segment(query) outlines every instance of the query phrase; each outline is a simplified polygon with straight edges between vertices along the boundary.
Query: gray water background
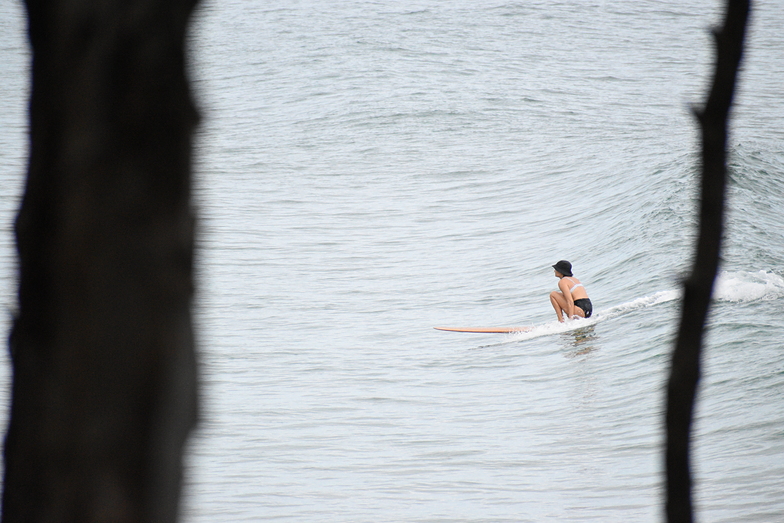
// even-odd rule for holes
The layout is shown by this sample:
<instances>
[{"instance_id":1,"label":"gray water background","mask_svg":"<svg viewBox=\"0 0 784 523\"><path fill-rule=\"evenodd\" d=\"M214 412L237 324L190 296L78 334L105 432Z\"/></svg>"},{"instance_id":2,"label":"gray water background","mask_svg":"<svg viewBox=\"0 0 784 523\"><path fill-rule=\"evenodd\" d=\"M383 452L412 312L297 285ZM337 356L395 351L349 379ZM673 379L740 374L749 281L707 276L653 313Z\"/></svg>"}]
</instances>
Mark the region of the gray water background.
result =
<instances>
[{"instance_id":1,"label":"gray water background","mask_svg":"<svg viewBox=\"0 0 784 523\"><path fill-rule=\"evenodd\" d=\"M203 420L189 447L183 521L495 522L586 521L619 522L661 520L661 462L663 385L678 312L678 279L688 268L695 228L697 132L688 106L704 99L713 53L708 29L721 19L719 2L691 1L598 2L420 1L254 2L203 2L192 26L192 77L203 118L196 142L195 202L200 219L196 310L203 381ZM778 1L756 2L732 125L729 211L724 258L705 348L705 364L694 432L696 501L701 522L784 522L784 349L784 231L781 216L784 200L784 5ZM20 3L2 2L0 11L0 304L13 311L15 278L12 223L21 192L25 167L28 52ZM596 305L595 318L560 327L546 297L556 284L550 264L569 258ZM455 334L432 330L435 325L535 325L533 333L513 336ZM0 402L7 411L10 370L3 351Z\"/></svg>"}]
</instances>

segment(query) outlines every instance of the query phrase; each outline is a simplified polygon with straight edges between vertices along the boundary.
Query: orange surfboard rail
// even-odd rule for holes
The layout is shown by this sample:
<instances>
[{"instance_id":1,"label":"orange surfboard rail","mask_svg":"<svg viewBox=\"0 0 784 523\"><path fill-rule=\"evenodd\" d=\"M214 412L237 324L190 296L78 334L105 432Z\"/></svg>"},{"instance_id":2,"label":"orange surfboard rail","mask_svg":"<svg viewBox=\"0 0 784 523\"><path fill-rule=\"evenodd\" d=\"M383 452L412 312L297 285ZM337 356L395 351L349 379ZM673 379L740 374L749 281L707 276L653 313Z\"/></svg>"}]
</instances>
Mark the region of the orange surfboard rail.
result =
<instances>
[{"instance_id":1,"label":"orange surfboard rail","mask_svg":"<svg viewBox=\"0 0 784 523\"><path fill-rule=\"evenodd\" d=\"M477 333L504 333L527 332L533 329L533 327L523 326L517 327L433 327L437 330L454 332Z\"/></svg>"}]
</instances>

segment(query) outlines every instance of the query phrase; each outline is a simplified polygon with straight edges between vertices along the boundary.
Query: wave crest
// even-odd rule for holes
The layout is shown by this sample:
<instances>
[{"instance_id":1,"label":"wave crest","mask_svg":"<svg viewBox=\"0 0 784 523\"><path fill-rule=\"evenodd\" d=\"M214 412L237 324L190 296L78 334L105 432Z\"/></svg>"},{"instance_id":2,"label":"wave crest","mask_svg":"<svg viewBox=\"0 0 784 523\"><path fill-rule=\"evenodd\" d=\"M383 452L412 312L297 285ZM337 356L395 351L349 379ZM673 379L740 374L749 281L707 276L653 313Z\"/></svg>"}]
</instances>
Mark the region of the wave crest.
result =
<instances>
[{"instance_id":1,"label":"wave crest","mask_svg":"<svg viewBox=\"0 0 784 523\"><path fill-rule=\"evenodd\" d=\"M772 300L784 297L784 278L777 274L761 270L757 272L729 272L723 271L718 275L714 289L714 301L735 303L740 302L750 302L760 300ZM516 341L565 332L593 325L601 321L612 319L630 312L660 304L680 299L682 292L674 289L661 291L604 309L598 309L590 319L583 319L573 320L562 323L554 321L534 326L530 331L510 334L511 341Z\"/></svg>"},{"instance_id":2,"label":"wave crest","mask_svg":"<svg viewBox=\"0 0 784 523\"><path fill-rule=\"evenodd\" d=\"M772 300L784 297L784 278L779 275L761 270L757 272L721 272L717 279L714 291L714 300L737 302L747 302L759 300Z\"/></svg>"}]
</instances>

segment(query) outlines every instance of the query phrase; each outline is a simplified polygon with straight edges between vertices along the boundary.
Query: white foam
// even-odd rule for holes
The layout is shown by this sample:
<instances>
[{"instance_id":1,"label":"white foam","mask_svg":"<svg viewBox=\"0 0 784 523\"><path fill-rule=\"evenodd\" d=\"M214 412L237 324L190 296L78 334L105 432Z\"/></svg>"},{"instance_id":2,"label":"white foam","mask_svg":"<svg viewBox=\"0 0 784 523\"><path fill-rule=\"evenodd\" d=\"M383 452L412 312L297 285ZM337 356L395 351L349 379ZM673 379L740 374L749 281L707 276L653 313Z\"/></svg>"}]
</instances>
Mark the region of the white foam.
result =
<instances>
[{"instance_id":1,"label":"white foam","mask_svg":"<svg viewBox=\"0 0 784 523\"><path fill-rule=\"evenodd\" d=\"M674 300L679 298L680 292L674 290L658 291L652 295L639 298L607 309L595 311L591 318L568 320L562 323L555 320L547 323L534 326L530 331L513 333L509 335L509 341L519 341L549 335L567 332L591 326L601 321L613 318L632 311Z\"/></svg>"},{"instance_id":2,"label":"white foam","mask_svg":"<svg viewBox=\"0 0 784 523\"><path fill-rule=\"evenodd\" d=\"M597 312L597 317L604 319L614 318L628 312L663 303L675 300L680 298L682 292L675 290L665 290L657 292L652 295L639 298L632 301L605 309Z\"/></svg>"},{"instance_id":3,"label":"white foam","mask_svg":"<svg viewBox=\"0 0 784 523\"><path fill-rule=\"evenodd\" d=\"M714 290L714 299L721 301L738 302L747 302L759 300L772 300L784 297L784 278L776 274L760 270L756 272L734 272L730 273L722 271L718 276Z\"/></svg>"},{"instance_id":4,"label":"white foam","mask_svg":"<svg viewBox=\"0 0 784 523\"><path fill-rule=\"evenodd\" d=\"M784 278L776 274L763 271L753 272L723 272L718 275L714 291L714 300L728 302L747 302L757 300L772 300L784 297ZM604 309L596 310L591 318L572 320L561 323L554 320L544 324L536 325L529 331L510 334L505 343L566 332L594 325L599 322L617 317L633 311L680 299L682 290L663 290L648 296L641 297L634 300Z\"/></svg>"}]
</instances>

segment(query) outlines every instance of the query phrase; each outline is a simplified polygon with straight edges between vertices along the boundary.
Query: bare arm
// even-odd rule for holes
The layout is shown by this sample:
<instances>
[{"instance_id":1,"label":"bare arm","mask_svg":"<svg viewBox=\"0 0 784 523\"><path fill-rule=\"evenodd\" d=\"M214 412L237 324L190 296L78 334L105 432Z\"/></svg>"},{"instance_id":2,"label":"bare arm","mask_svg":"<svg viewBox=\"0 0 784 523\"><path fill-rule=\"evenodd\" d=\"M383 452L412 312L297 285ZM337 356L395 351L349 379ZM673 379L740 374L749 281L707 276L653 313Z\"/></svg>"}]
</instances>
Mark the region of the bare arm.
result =
<instances>
[{"instance_id":1,"label":"bare arm","mask_svg":"<svg viewBox=\"0 0 784 523\"><path fill-rule=\"evenodd\" d=\"M567 306L565 311L568 319L574 317L574 301L567 281L565 281L565 278L561 278L558 283L559 288L561 291L566 301Z\"/></svg>"}]
</instances>

